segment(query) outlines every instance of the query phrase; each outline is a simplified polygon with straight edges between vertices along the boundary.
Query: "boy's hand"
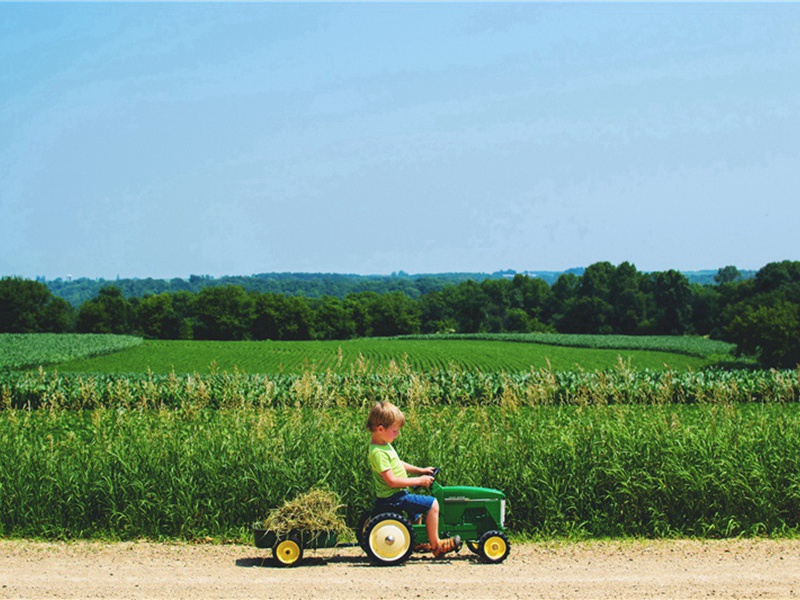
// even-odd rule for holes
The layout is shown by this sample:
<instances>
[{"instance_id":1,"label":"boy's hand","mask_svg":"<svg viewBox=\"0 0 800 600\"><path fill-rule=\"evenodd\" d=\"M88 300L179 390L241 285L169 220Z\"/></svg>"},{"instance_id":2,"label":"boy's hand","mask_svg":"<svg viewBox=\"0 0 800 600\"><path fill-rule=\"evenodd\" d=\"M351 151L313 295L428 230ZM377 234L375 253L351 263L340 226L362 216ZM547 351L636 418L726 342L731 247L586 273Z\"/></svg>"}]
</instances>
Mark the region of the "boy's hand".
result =
<instances>
[{"instance_id":1,"label":"boy's hand","mask_svg":"<svg viewBox=\"0 0 800 600\"><path fill-rule=\"evenodd\" d=\"M435 479L432 476L428 475L423 475L417 478L419 483L416 485L418 485L422 487L430 487Z\"/></svg>"},{"instance_id":2,"label":"boy's hand","mask_svg":"<svg viewBox=\"0 0 800 600\"><path fill-rule=\"evenodd\" d=\"M420 473L426 475L433 475L436 469L435 467L426 467L421 469L420 468Z\"/></svg>"}]
</instances>

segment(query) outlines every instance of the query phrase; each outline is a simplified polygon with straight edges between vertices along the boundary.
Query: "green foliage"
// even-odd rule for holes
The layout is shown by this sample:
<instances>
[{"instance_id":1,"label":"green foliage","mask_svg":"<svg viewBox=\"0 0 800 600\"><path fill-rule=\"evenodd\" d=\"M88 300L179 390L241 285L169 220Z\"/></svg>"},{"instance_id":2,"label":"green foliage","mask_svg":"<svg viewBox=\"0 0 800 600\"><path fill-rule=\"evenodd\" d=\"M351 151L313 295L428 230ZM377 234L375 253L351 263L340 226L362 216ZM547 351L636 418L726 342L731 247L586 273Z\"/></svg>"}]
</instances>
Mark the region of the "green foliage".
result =
<instances>
[{"instance_id":1,"label":"green foliage","mask_svg":"<svg viewBox=\"0 0 800 600\"><path fill-rule=\"evenodd\" d=\"M718 285L699 285L677 270L641 274L632 263L597 262L579 273L547 274L548 280L511 273L474 277L463 275L430 278L403 274L381 279L331 275L255 276L255 281L295 282L274 292L250 285L254 278L227 278L191 277L188 283L173 279L166 287L120 281L116 287L102 287L96 295L81 305L77 321L78 332L135 333L158 339L271 340L326 340L424 333L525 333L530 332L603 335L703 335L736 343L740 354L757 352L764 367L790 367L797 362L797 332L793 307L800 305L800 261L784 261L767 265L750 278L731 266L721 268L713 278ZM0 331L64 331L72 321L64 301L52 301L42 284L15 279L0 280ZM141 299L125 295L155 288ZM786 319L787 327L779 328L780 319ZM701 280L712 280L708 273Z\"/></svg>"},{"instance_id":2,"label":"green foliage","mask_svg":"<svg viewBox=\"0 0 800 600\"><path fill-rule=\"evenodd\" d=\"M514 533L542 536L610 537L778 535L796 533L800 524L800 405L766 404L746 405L708 404L692 406L435 407L404 407L408 421L396 444L402 457L412 463L441 465L443 483L486 486L504 490L508 498L508 525ZM366 454L369 439L362 425L369 406L353 408L207 409L189 405L177 410L0 411L0 535L57 538L212 538L250 543L248 526L285 501L322 484L340 495L350 526L371 500Z\"/></svg>"},{"instance_id":3,"label":"green foliage","mask_svg":"<svg viewBox=\"0 0 800 600\"><path fill-rule=\"evenodd\" d=\"M81 308L78 314L77 325L78 332L85 333L126 334L132 332L134 311L132 305L122 294L121 290L115 287L105 287L100 290L97 297L85 303Z\"/></svg>"},{"instance_id":4,"label":"green foliage","mask_svg":"<svg viewBox=\"0 0 800 600\"><path fill-rule=\"evenodd\" d=\"M241 287L234 286L204 288L197 296L194 302L194 314L197 321L196 335L202 339L219 340L241 340L249 337L254 317L254 301Z\"/></svg>"},{"instance_id":5,"label":"green foliage","mask_svg":"<svg viewBox=\"0 0 800 600\"><path fill-rule=\"evenodd\" d=\"M755 354L763 367L792 368L800 364L800 261L784 261L779 263L771 263L758 272L753 282L744 286L750 293L739 298L726 308L726 338L736 343L740 353Z\"/></svg>"},{"instance_id":6,"label":"green foliage","mask_svg":"<svg viewBox=\"0 0 800 600\"><path fill-rule=\"evenodd\" d=\"M602 340L596 340L597 346L591 347L592 340L588 340L584 348L570 347L581 343L582 336L543 338L540 343L522 344L509 334L485 339L430 337L421 339L367 338L339 341L257 342L170 341L153 340L127 352L88 360L73 361L59 365L60 371L103 372L206 373L215 370L238 370L250 373L301 373L306 371L348 373L354 370L365 372L395 365L421 371L470 369L485 372L515 372L547 367L559 370L583 369L589 370L614 368L621 357L638 369L661 370L668 367L677 370L702 368L716 362L717 357L677 354L673 350L704 347L703 342L677 341L671 345L665 340L655 340L664 346L660 348L645 340L635 349L625 349L622 343L614 348L602 347ZM538 334L526 337L525 341L539 341ZM640 341L634 338L630 343L635 344Z\"/></svg>"},{"instance_id":7,"label":"green foliage","mask_svg":"<svg viewBox=\"0 0 800 600\"><path fill-rule=\"evenodd\" d=\"M757 356L760 363L766 367L792 368L800 364L800 303L779 299L769 306L742 305L728 326L729 335L738 342L738 351Z\"/></svg>"},{"instance_id":8,"label":"green foliage","mask_svg":"<svg viewBox=\"0 0 800 600\"><path fill-rule=\"evenodd\" d=\"M66 361L108 354L134 347L142 343L142 339L138 337L101 334L0 334L0 371L38 367Z\"/></svg>"},{"instance_id":9,"label":"green foliage","mask_svg":"<svg viewBox=\"0 0 800 600\"><path fill-rule=\"evenodd\" d=\"M722 356L730 354L736 347L732 343L693 336L647 336L562 334L548 333L518 334L508 333L506 334L448 334L400 336L394 339L405 340L475 340L531 343L578 348L632 350L647 351L670 352L703 357Z\"/></svg>"},{"instance_id":10,"label":"green foliage","mask_svg":"<svg viewBox=\"0 0 800 600\"><path fill-rule=\"evenodd\" d=\"M635 370L621 361L616 368L590 372L535 369L525 372L484 372L451 366L445 369L417 371L392 363L386 368L376 369L365 361L348 372L335 373L331 371L273 375L215 371L207 374L190 373L88 374L39 371L0 374L0 408L30 409L49 408L78 409L103 407L124 409L177 408L188 406L215 408L248 407L312 407L322 409L333 407L358 407L368 402L384 399L405 406L438 406L442 405L527 407L568 405L593 406L628 404L791 403L800 400L800 371L734 371L708 370L683 372Z\"/></svg>"},{"instance_id":11,"label":"green foliage","mask_svg":"<svg viewBox=\"0 0 800 600\"><path fill-rule=\"evenodd\" d=\"M45 285L39 282L16 278L0 278L0 332L17 333L35 333L48 332L57 333L66 331L71 327L73 318L72 309L63 299L55 298Z\"/></svg>"}]
</instances>

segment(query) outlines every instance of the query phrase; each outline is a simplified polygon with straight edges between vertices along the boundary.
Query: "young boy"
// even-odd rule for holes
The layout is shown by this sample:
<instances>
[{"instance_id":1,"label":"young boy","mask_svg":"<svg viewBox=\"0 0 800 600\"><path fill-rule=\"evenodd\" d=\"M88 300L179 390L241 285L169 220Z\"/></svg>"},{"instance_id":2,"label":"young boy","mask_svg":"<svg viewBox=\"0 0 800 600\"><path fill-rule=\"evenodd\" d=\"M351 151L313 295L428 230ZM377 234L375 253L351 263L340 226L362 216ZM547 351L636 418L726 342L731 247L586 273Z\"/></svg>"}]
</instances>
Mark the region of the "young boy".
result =
<instances>
[{"instance_id":1,"label":"young boy","mask_svg":"<svg viewBox=\"0 0 800 600\"><path fill-rule=\"evenodd\" d=\"M424 514L430 549L436 558L452 551L458 551L461 547L461 540L459 536L440 540L438 534L439 506L437 500L430 495L411 494L405 488L411 486L430 487L433 482L434 467L421 468L401 461L392 445L405 421L403 413L392 403L380 401L371 409L367 422L367 428L372 434L369 459L378 506L383 509L409 512L415 521ZM427 545L422 545L417 549L428 549ZM418 476L409 478L409 474Z\"/></svg>"}]
</instances>

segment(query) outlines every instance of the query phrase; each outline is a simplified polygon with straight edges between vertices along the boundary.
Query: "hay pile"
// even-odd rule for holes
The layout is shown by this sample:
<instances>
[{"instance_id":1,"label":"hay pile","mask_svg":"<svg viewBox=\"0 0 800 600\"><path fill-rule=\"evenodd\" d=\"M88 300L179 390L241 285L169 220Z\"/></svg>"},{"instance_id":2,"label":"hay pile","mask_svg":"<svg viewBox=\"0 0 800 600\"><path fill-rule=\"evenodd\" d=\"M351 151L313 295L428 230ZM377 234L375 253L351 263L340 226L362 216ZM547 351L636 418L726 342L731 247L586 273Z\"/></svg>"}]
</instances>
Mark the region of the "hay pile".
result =
<instances>
[{"instance_id":1,"label":"hay pile","mask_svg":"<svg viewBox=\"0 0 800 600\"><path fill-rule=\"evenodd\" d=\"M266 519L260 524L262 529L273 531L279 534L287 534L293 531L334 533L341 536L351 533L339 511L343 506L338 495L331 490L315 488L288 501L279 508L271 510Z\"/></svg>"}]
</instances>

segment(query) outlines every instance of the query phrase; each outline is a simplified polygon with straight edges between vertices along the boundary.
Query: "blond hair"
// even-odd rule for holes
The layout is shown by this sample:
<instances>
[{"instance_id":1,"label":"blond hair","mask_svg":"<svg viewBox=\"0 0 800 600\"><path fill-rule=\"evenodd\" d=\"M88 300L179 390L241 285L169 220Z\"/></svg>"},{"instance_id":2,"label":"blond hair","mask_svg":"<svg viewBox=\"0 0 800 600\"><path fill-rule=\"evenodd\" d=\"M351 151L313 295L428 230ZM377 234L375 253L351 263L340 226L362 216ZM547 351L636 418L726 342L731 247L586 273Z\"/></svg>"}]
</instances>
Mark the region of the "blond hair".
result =
<instances>
[{"instance_id":1,"label":"blond hair","mask_svg":"<svg viewBox=\"0 0 800 600\"><path fill-rule=\"evenodd\" d=\"M374 431L380 426L386 428L396 424L402 426L405 422L405 417L401 410L393 404L387 401L379 401L374 405L369 414L366 424L367 430Z\"/></svg>"}]
</instances>

